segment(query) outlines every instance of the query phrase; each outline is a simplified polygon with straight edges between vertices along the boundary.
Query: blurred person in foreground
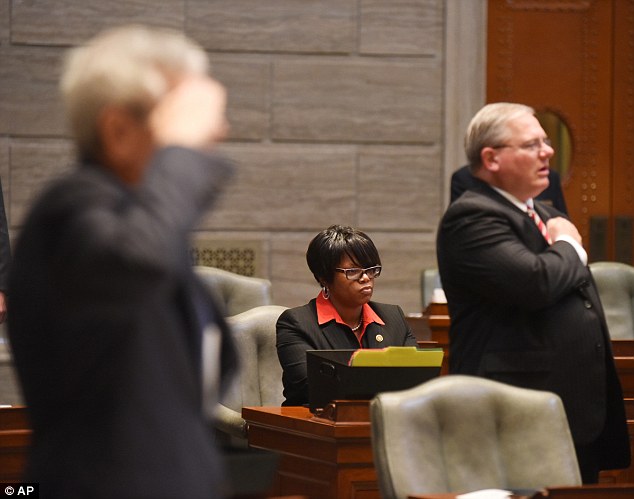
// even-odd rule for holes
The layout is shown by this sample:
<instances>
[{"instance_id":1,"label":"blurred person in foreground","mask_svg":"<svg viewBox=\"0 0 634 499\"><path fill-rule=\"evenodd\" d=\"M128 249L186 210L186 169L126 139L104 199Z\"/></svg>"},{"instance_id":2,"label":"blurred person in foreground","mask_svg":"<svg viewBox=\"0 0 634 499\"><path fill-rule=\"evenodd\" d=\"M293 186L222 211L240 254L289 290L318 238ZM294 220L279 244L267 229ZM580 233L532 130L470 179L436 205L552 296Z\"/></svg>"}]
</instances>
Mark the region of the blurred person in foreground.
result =
<instances>
[{"instance_id":1,"label":"blurred person in foreground","mask_svg":"<svg viewBox=\"0 0 634 499\"><path fill-rule=\"evenodd\" d=\"M227 496L220 459L207 427L202 403L212 405L235 365L236 354L220 313L191 268L188 252L188 234L202 214L207 210L233 172L229 164L210 152L226 134L225 89L209 76L206 52L181 34L138 26L111 29L68 53L60 84L80 158L79 168L49 185L32 207L17 242L9 287L9 335L34 434L25 480L39 483L41 498L206 498ZM218 345L215 358L200 360L203 333ZM202 370L208 380L221 379L202 394Z\"/></svg>"},{"instance_id":2,"label":"blurred person in foreground","mask_svg":"<svg viewBox=\"0 0 634 499\"><path fill-rule=\"evenodd\" d=\"M370 238L363 232L350 227L334 225L317 234L309 244L306 255L308 267L321 287L320 293L307 304L283 311L277 322L277 352L283 369L284 405L297 406L308 404L308 388L306 350L381 348L392 346L416 346L416 341L400 307L371 301L376 278L380 276L382 268L378 251Z\"/></svg>"},{"instance_id":3,"label":"blurred person in foreground","mask_svg":"<svg viewBox=\"0 0 634 499\"><path fill-rule=\"evenodd\" d=\"M437 241L437 255L442 283L447 297L451 320L449 373L481 376L522 387L552 391L561 397L566 411L584 484L597 482L599 470L626 468L631 462L622 391L615 367L603 309L589 268L581 237L575 226L556 209L533 199L548 186L549 160L555 152L531 107L510 103L496 103L485 106L473 118L466 132L465 149L476 184L450 205L440 223ZM532 220L531 211L536 211L542 222Z\"/></svg>"}]
</instances>

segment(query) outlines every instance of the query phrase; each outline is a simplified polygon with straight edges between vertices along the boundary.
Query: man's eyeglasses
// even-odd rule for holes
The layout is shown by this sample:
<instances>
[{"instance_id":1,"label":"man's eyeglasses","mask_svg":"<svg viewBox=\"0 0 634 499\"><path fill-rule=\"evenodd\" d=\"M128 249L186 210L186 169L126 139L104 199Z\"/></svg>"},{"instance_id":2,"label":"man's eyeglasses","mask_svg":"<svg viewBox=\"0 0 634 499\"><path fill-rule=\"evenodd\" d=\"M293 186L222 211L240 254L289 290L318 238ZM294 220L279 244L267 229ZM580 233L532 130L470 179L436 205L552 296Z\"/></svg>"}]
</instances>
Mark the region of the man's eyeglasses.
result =
<instances>
[{"instance_id":1,"label":"man's eyeglasses","mask_svg":"<svg viewBox=\"0 0 634 499\"><path fill-rule=\"evenodd\" d=\"M518 148L526 151L532 153L537 153L541 151L545 146L552 147L551 141L548 137L543 139L536 139L525 143L520 145L503 144L491 147L495 149L502 148Z\"/></svg>"},{"instance_id":2,"label":"man's eyeglasses","mask_svg":"<svg viewBox=\"0 0 634 499\"><path fill-rule=\"evenodd\" d=\"M375 266L366 268L347 268L349 269L338 268L334 269L345 274L346 279L351 280L357 280L361 279L364 274L368 276L368 278L372 279L380 276L382 268L379 264L379 266Z\"/></svg>"}]
</instances>

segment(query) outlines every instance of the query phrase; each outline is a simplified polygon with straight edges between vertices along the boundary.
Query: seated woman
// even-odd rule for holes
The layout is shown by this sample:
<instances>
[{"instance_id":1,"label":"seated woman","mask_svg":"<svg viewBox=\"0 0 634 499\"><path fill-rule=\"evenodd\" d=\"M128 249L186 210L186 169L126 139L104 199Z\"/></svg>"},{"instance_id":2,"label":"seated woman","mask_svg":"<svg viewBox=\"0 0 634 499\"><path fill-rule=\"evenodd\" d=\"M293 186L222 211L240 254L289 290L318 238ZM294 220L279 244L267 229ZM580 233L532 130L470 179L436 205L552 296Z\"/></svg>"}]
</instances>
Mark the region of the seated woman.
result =
<instances>
[{"instance_id":1,"label":"seated woman","mask_svg":"<svg viewBox=\"0 0 634 499\"><path fill-rule=\"evenodd\" d=\"M285 401L282 405L297 406L308 404L308 390L306 350L381 348L389 346L416 346L416 341L400 306L371 302L375 281L381 272L381 261L375 245L366 234L353 228L334 225L316 235L310 243L306 255L308 266L322 289L318 296L305 305L283 311L277 322L277 352L283 371L283 380Z\"/></svg>"}]
</instances>

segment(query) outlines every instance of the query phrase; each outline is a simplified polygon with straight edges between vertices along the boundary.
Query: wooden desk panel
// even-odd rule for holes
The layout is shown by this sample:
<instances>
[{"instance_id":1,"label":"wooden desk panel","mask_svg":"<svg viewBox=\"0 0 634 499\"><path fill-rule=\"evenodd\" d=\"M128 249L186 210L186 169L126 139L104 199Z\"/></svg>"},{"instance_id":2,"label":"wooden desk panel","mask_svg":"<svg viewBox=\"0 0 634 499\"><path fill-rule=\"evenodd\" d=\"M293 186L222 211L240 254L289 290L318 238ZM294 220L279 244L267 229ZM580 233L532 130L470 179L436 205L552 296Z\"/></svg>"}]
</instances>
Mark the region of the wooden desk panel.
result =
<instances>
[{"instance_id":1,"label":"wooden desk panel","mask_svg":"<svg viewBox=\"0 0 634 499\"><path fill-rule=\"evenodd\" d=\"M0 481L20 481L26 464L27 451L31 441L31 432L26 408L21 406L0 407Z\"/></svg>"},{"instance_id":2,"label":"wooden desk panel","mask_svg":"<svg viewBox=\"0 0 634 499\"><path fill-rule=\"evenodd\" d=\"M559 487L549 488L534 495L531 499L625 499L630 499L634 498L634 484L629 483L625 484L605 485L587 485L580 487Z\"/></svg>"},{"instance_id":3,"label":"wooden desk panel","mask_svg":"<svg viewBox=\"0 0 634 499\"><path fill-rule=\"evenodd\" d=\"M613 355L616 357L634 357L634 340L611 340Z\"/></svg>"},{"instance_id":4,"label":"wooden desk panel","mask_svg":"<svg viewBox=\"0 0 634 499\"><path fill-rule=\"evenodd\" d=\"M626 419L634 421L634 398L624 398L625 409L626 413Z\"/></svg>"},{"instance_id":5,"label":"wooden desk panel","mask_svg":"<svg viewBox=\"0 0 634 499\"><path fill-rule=\"evenodd\" d=\"M427 319L421 314L408 314L405 318L413 333L415 337L418 342L425 341L431 341L432 333Z\"/></svg>"},{"instance_id":6,"label":"wooden desk panel","mask_svg":"<svg viewBox=\"0 0 634 499\"><path fill-rule=\"evenodd\" d=\"M588 485L577 487L559 487L547 488L529 496L511 495L511 499L626 499L630 499L634 498L634 484L619 484L615 485ZM444 494L432 494L410 495L407 499L455 499L459 494L446 493Z\"/></svg>"},{"instance_id":7,"label":"wooden desk panel","mask_svg":"<svg viewBox=\"0 0 634 499\"><path fill-rule=\"evenodd\" d=\"M410 495L409 494L408 499L455 499L461 494L449 493L444 493L440 494L432 494ZM532 499L528 496L510 495L510 499Z\"/></svg>"},{"instance_id":8,"label":"wooden desk panel","mask_svg":"<svg viewBox=\"0 0 634 499\"><path fill-rule=\"evenodd\" d=\"M421 320L427 323L429 331L429 340L435 342L439 348L443 348L444 356L441 371L441 375L448 374L449 369L448 367L450 351L449 348L449 335L450 319L448 313L448 308L447 304L443 304L431 303L425 310L422 315ZM429 345L419 340L418 342L419 348L428 347Z\"/></svg>"},{"instance_id":9,"label":"wooden desk panel","mask_svg":"<svg viewBox=\"0 0 634 499\"><path fill-rule=\"evenodd\" d=\"M241 414L248 424L248 440L250 446L279 452L281 456L276 484L271 493L280 495L301 494L313 499L329 498L336 499L380 499L376 473L373 462L370 425L369 421L336 421L316 417L305 407L244 407Z\"/></svg>"},{"instance_id":10,"label":"wooden desk panel","mask_svg":"<svg viewBox=\"0 0 634 499\"><path fill-rule=\"evenodd\" d=\"M624 398L634 398L634 357L625 357L615 356L614 358L617 371L622 387Z\"/></svg>"}]
</instances>

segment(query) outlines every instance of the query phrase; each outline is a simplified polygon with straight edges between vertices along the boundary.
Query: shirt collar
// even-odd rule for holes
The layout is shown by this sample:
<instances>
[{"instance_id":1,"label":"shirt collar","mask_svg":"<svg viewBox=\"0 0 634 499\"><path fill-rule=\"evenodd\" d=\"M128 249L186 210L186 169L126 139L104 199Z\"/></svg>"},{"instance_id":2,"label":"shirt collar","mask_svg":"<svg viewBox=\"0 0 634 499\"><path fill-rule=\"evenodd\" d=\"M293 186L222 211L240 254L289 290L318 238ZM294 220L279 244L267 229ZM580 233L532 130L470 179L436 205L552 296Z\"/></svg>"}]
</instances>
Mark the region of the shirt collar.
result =
<instances>
[{"instance_id":1,"label":"shirt collar","mask_svg":"<svg viewBox=\"0 0 634 499\"><path fill-rule=\"evenodd\" d=\"M526 213L529 208L534 210L534 202L532 198L528 198L527 202L523 202L511 194L495 186L491 186L491 187L521 210Z\"/></svg>"},{"instance_id":2,"label":"shirt collar","mask_svg":"<svg viewBox=\"0 0 634 499\"><path fill-rule=\"evenodd\" d=\"M319 325L322 325L333 320L340 324L345 324L337 311L330 301L324 298L322 293L320 292L316 299L317 317ZM381 325L385 325L384 321L380 318L372 308L366 303L362 307L363 321L364 325L375 322Z\"/></svg>"}]
</instances>

